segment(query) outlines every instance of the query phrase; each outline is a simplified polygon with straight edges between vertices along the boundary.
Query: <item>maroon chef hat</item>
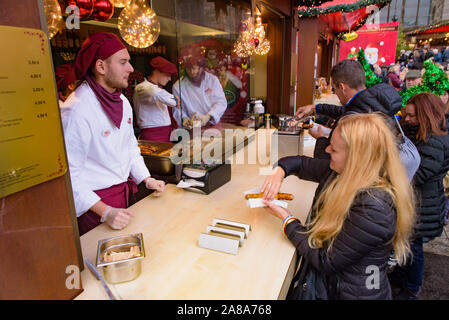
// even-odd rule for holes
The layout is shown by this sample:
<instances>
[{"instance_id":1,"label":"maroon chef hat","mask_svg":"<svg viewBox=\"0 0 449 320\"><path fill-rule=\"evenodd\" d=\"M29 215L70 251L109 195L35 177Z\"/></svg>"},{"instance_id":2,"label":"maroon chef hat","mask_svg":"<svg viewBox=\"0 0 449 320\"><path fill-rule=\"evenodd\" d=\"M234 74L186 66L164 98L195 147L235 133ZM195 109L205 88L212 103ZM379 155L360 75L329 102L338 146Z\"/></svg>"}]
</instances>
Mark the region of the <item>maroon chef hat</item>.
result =
<instances>
[{"instance_id":1,"label":"maroon chef hat","mask_svg":"<svg viewBox=\"0 0 449 320\"><path fill-rule=\"evenodd\" d=\"M118 36L112 33L93 33L85 40L77 56L75 64L75 70L77 79L81 79L85 76L87 72L94 64L98 59L104 60L108 58L117 52L121 50L126 48L125 46L118 37Z\"/></svg>"},{"instance_id":2,"label":"maroon chef hat","mask_svg":"<svg viewBox=\"0 0 449 320\"><path fill-rule=\"evenodd\" d=\"M160 56L154 57L156 58L151 59L149 63L153 68L165 73L167 73L171 75L176 75L178 72L175 64L171 62Z\"/></svg>"},{"instance_id":3,"label":"maroon chef hat","mask_svg":"<svg viewBox=\"0 0 449 320\"><path fill-rule=\"evenodd\" d=\"M195 65L201 66L201 67L205 65L206 60L204 55L204 51L202 47L190 47L184 50L183 59L183 63L185 67L191 67Z\"/></svg>"},{"instance_id":4,"label":"maroon chef hat","mask_svg":"<svg viewBox=\"0 0 449 320\"><path fill-rule=\"evenodd\" d=\"M75 68L73 63L67 63L69 64L64 64L56 68L55 72L57 87L59 92L63 92L70 84L74 83L77 79L75 73Z\"/></svg>"}]
</instances>

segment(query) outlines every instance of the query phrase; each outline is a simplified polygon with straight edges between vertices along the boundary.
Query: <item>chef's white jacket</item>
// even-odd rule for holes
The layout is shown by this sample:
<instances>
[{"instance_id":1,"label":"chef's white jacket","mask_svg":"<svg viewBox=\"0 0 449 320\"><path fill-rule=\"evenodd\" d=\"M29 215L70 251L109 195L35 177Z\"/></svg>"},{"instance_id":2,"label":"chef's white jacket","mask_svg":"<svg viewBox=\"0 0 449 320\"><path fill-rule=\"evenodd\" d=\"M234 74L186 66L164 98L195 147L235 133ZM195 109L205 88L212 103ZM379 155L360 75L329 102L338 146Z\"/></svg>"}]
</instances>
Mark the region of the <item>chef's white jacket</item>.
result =
<instances>
[{"instance_id":1,"label":"chef's white jacket","mask_svg":"<svg viewBox=\"0 0 449 320\"><path fill-rule=\"evenodd\" d=\"M123 107L123 117L119 130L112 122L102 108L94 93L85 81L69 97L65 102L61 112L64 135L74 199L77 217L82 215L101 199L94 191L125 182L129 176L138 184L150 175L142 157L133 130L132 108L126 98L122 93Z\"/></svg>"},{"instance_id":2,"label":"chef's white jacket","mask_svg":"<svg viewBox=\"0 0 449 320\"><path fill-rule=\"evenodd\" d=\"M227 106L227 101L225 97L223 89L218 78L214 75L205 71L204 79L199 87L192 84L186 76L180 81L178 80L173 87L173 94L180 97L182 109L182 118L191 118L194 113L198 116L208 114L211 116L210 122L214 124L218 123L223 114L226 110ZM182 122L180 109L174 109L173 117L180 126Z\"/></svg>"},{"instance_id":3,"label":"chef's white jacket","mask_svg":"<svg viewBox=\"0 0 449 320\"><path fill-rule=\"evenodd\" d=\"M174 107L178 104L174 96L165 90L152 83L147 80L145 80L137 85L134 90L133 102L139 128L143 129L156 127L167 126L171 125L171 121L167 106Z\"/></svg>"}]
</instances>

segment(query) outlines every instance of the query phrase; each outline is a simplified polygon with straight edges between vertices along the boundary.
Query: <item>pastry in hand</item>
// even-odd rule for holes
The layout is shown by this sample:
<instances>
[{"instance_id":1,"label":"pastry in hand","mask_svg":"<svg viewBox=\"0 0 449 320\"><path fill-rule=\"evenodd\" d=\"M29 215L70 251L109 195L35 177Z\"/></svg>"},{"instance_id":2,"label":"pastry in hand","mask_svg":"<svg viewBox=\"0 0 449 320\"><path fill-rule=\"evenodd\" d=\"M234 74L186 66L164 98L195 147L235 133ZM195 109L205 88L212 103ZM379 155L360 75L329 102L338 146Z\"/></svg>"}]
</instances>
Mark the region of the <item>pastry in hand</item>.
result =
<instances>
[{"instance_id":1,"label":"pastry in hand","mask_svg":"<svg viewBox=\"0 0 449 320\"><path fill-rule=\"evenodd\" d=\"M291 194L287 193L278 193L275 197L276 200L293 200L294 198L295 197ZM257 198L261 198L263 197L263 193L261 192L262 193L252 194L246 194L245 197L246 200L251 199Z\"/></svg>"}]
</instances>

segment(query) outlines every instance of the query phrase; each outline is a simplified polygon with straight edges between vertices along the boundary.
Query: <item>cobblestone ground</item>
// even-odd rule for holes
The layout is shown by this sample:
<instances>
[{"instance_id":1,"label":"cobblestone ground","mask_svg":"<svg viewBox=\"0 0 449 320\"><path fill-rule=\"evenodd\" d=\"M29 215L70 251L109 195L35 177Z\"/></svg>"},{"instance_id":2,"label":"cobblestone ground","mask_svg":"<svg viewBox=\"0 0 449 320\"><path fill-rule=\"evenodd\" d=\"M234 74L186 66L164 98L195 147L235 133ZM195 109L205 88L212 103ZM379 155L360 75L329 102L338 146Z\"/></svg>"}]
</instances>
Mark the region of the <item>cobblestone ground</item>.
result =
<instances>
[{"instance_id":1,"label":"cobblestone ground","mask_svg":"<svg viewBox=\"0 0 449 320\"><path fill-rule=\"evenodd\" d=\"M436 254L444 255L449 256L449 224L447 225L446 225L441 236L429 242L424 244L424 251Z\"/></svg>"}]
</instances>

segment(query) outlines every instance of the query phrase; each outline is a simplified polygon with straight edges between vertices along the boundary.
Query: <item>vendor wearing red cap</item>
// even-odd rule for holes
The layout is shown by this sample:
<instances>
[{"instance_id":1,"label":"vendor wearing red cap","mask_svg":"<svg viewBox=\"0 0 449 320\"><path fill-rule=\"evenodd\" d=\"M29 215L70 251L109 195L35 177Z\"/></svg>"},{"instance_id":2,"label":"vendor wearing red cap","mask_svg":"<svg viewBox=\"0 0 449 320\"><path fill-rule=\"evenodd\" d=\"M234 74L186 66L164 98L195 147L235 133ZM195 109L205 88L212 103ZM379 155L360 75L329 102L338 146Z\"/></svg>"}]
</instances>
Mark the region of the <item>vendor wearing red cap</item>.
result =
<instances>
[{"instance_id":1,"label":"vendor wearing red cap","mask_svg":"<svg viewBox=\"0 0 449 320\"><path fill-rule=\"evenodd\" d=\"M59 106L61 107L63 103L71 93L75 90L77 81L75 73L74 63L67 63L69 64L64 64L57 67L55 71L56 81L58 90L59 102Z\"/></svg>"},{"instance_id":2,"label":"vendor wearing red cap","mask_svg":"<svg viewBox=\"0 0 449 320\"><path fill-rule=\"evenodd\" d=\"M174 117L178 124L186 126L188 120L195 114L199 119L203 128L212 128L221 129L221 125L220 120L227 107L227 101L219 80L216 76L204 70L205 59L199 47L187 51L187 53L183 58L187 76L181 80L176 82L173 87L173 94L181 98L181 108L174 110Z\"/></svg>"},{"instance_id":3,"label":"vendor wearing red cap","mask_svg":"<svg viewBox=\"0 0 449 320\"><path fill-rule=\"evenodd\" d=\"M170 115L167 107L174 107L178 106L178 99L174 96L162 88L171 80L171 76L177 74L177 70L176 65L170 62L162 57L158 56L150 60L150 72L149 77L135 87L133 101L137 119L137 124L142 130L140 134L140 138L146 140L164 142L170 142L170 136L172 128Z\"/></svg>"},{"instance_id":4,"label":"vendor wearing red cap","mask_svg":"<svg viewBox=\"0 0 449 320\"><path fill-rule=\"evenodd\" d=\"M65 102L61 111L64 134L80 236L104 221L113 229L123 229L134 215L131 211L126 209L129 204L129 191L136 193L138 183L145 182L146 187L160 192L164 191L164 182L152 178L143 160L133 131L132 110L129 102L120 91L128 86L128 76L133 70L128 52L117 36L111 33L94 33L87 38L78 54L75 65L75 71L79 81L78 86Z\"/></svg>"}]
</instances>

